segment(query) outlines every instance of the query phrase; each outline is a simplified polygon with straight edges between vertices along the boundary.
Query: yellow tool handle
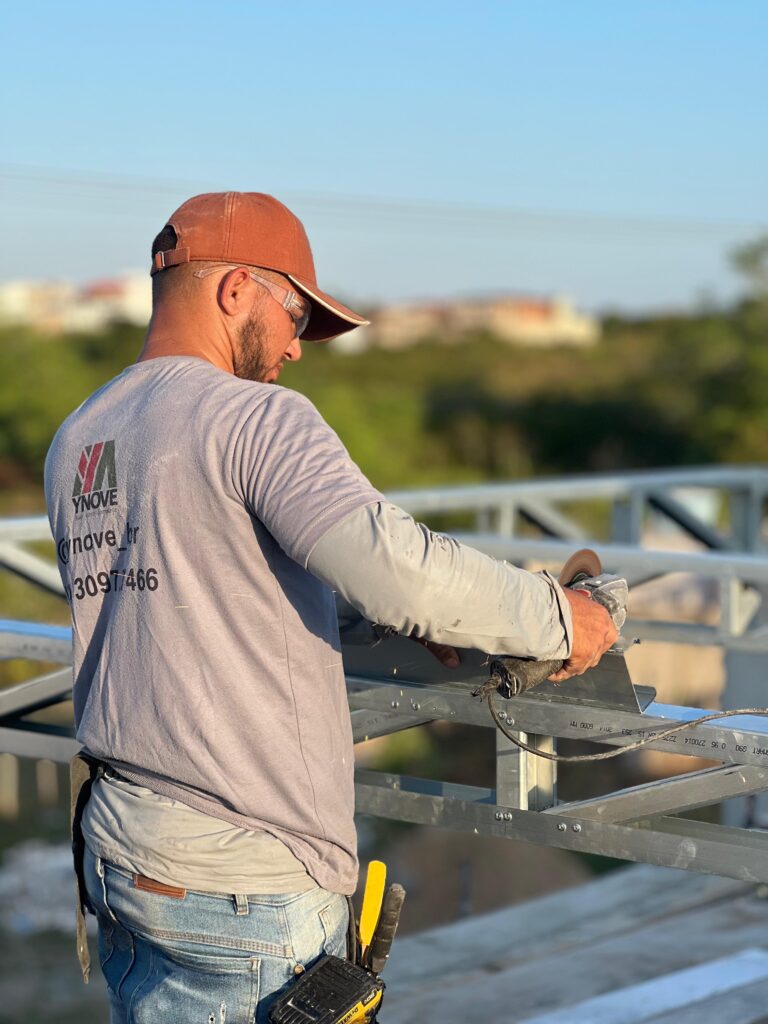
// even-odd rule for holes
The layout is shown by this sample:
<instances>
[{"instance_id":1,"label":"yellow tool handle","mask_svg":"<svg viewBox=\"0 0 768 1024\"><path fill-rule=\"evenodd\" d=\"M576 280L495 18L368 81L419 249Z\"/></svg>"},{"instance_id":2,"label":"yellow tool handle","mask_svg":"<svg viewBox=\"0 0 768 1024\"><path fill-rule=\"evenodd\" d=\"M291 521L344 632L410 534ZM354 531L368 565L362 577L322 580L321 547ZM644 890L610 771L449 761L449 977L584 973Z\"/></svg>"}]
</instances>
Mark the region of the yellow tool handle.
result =
<instances>
[{"instance_id":1,"label":"yellow tool handle","mask_svg":"<svg viewBox=\"0 0 768 1024\"><path fill-rule=\"evenodd\" d=\"M371 861L368 867L366 882L360 919L360 928L361 958L363 962L370 946L379 917L384 893L386 878L386 865L380 861Z\"/></svg>"}]
</instances>

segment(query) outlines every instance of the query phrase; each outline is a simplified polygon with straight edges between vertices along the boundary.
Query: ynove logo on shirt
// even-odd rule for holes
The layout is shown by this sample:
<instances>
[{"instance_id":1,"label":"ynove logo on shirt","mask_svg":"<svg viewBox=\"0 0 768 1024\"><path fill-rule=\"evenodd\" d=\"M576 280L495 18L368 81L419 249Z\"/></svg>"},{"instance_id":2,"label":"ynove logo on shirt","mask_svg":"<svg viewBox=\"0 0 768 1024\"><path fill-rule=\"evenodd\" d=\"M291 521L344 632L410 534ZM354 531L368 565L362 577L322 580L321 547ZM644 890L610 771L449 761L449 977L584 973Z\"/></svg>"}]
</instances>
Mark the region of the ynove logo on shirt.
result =
<instances>
[{"instance_id":1,"label":"ynove logo on shirt","mask_svg":"<svg viewBox=\"0 0 768 1024\"><path fill-rule=\"evenodd\" d=\"M109 507L117 505L117 478L115 460L115 440L109 440L85 446L79 458L72 494L72 499L76 514L83 511Z\"/></svg>"}]
</instances>

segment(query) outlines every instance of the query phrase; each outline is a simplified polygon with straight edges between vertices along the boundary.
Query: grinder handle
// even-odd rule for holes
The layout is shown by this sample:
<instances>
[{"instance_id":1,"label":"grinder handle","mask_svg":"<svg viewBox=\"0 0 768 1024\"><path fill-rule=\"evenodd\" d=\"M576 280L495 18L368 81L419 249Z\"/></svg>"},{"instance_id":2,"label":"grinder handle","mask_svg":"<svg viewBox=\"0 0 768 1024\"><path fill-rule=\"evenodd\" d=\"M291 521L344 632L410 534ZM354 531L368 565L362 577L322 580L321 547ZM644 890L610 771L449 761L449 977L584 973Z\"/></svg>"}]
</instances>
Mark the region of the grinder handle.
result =
<instances>
[{"instance_id":1,"label":"grinder handle","mask_svg":"<svg viewBox=\"0 0 768 1024\"><path fill-rule=\"evenodd\" d=\"M380 917L371 945L370 964L371 971L377 975L382 971L387 961L392 943L397 929L401 911L405 897L405 890L400 884L394 884L389 887L384 896Z\"/></svg>"},{"instance_id":2,"label":"grinder handle","mask_svg":"<svg viewBox=\"0 0 768 1024\"><path fill-rule=\"evenodd\" d=\"M492 660L490 666L491 673L497 675L500 681L499 693L507 698L516 696L541 684L563 667L563 660L537 661L513 657L501 657Z\"/></svg>"}]
</instances>

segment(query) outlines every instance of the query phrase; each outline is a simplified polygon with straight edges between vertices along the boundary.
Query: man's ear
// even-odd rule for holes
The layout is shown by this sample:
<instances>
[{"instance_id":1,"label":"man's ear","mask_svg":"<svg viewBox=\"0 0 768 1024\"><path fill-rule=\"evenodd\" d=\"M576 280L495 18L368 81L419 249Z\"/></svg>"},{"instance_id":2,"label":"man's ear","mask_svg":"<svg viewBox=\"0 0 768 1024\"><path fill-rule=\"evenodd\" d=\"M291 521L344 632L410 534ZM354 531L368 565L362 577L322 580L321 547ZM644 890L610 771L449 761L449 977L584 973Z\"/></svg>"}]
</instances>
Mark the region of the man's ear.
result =
<instances>
[{"instance_id":1,"label":"man's ear","mask_svg":"<svg viewBox=\"0 0 768 1024\"><path fill-rule=\"evenodd\" d=\"M220 306L225 313L230 316L236 316L244 312L246 305L250 306L252 300L249 296L251 280L248 270L243 267L239 267L226 273L220 283L217 297Z\"/></svg>"}]
</instances>

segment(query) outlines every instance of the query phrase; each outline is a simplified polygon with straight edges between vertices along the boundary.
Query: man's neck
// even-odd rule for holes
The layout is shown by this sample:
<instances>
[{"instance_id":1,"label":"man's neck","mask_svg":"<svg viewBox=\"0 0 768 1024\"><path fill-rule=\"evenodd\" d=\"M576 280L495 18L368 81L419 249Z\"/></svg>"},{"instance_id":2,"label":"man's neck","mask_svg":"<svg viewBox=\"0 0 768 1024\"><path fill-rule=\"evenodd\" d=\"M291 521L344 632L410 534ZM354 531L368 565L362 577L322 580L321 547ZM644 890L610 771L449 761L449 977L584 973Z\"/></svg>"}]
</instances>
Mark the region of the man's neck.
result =
<instances>
[{"instance_id":1,"label":"man's neck","mask_svg":"<svg viewBox=\"0 0 768 1024\"><path fill-rule=\"evenodd\" d=\"M228 339L210 326L207 330L203 323L195 322L186 316L160 315L155 312L150 323L143 347L137 362L168 356L188 356L200 358L229 373L234 373L232 349Z\"/></svg>"}]
</instances>

